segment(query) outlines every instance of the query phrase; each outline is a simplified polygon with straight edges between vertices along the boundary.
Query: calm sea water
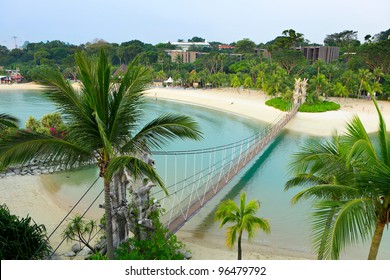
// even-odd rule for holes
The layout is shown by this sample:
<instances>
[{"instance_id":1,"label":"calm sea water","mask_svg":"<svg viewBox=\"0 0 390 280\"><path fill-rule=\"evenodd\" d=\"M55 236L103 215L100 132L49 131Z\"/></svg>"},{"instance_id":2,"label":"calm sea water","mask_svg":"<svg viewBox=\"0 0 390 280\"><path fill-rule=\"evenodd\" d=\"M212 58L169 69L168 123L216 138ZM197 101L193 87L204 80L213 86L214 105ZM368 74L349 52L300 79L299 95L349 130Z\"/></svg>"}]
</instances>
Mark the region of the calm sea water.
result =
<instances>
[{"instance_id":1,"label":"calm sea water","mask_svg":"<svg viewBox=\"0 0 390 280\"><path fill-rule=\"evenodd\" d=\"M239 174L234 179L231 183L208 204L189 222L185 225L185 229L206 237L210 234L224 238L224 231L218 228L218 224L214 220L215 209L219 202L228 198L238 201L240 191L246 191L249 199L257 198L261 203L260 216L269 219L271 226L271 235L259 234L254 241L260 244L275 248L284 249L301 252L311 252L309 216L310 210L310 202L302 203L291 207L290 200L298 189L286 192L283 190L285 182L289 179L287 168L289 158L309 137L305 135L283 131L279 137L261 154ZM266 124L239 116L190 105L153 99L147 99L144 110L145 114L145 122L165 112L183 113L194 117L200 124L204 137L201 142L187 141L178 141L168 146L165 150L193 149L211 147L234 142L249 136L261 129ZM20 118L22 126L30 115L39 118L46 113L55 111L55 107L37 91L0 91L0 112L12 114ZM46 177L47 187L68 207L72 206L97 177L97 172L95 168L87 168L76 172L66 172ZM368 253L369 244L352 247L344 252L343 258L350 259L365 259ZM378 259L390 259L390 232L386 231L384 235ZM103 187L99 181L91 193L87 196L78 209L80 213L87 207ZM92 208L93 216L99 217L103 212L95 205L103 200L101 196ZM164 164L160 158L156 157L157 166Z\"/></svg>"}]
</instances>

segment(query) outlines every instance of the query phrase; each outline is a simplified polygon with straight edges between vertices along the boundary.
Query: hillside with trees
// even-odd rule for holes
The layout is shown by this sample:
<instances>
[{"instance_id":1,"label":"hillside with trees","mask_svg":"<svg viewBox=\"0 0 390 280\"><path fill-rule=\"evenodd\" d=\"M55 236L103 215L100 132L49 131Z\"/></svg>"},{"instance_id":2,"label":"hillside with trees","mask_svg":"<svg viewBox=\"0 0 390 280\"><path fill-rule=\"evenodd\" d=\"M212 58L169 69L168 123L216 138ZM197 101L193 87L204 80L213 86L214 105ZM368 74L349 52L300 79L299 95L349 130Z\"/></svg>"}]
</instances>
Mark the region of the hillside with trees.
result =
<instances>
[{"instance_id":1,"label":"hillside with trees","mask_svg":"<svg viewBox=\"0 0 390 280\"><path fill-rule=\"evenodd\" d=\"M26 81L37 81L44 69L58 68L67 79L77 79L74 56L77 51L84 51L89 55L97 54L103 48L110 62L114 67L114 71L122 65L126 65L136 58L138 63L153 70L154 79L160 81L172 77L177 86L191 87L196 83L200 87L232 87L238 89L248 89L261 90L269 95L289 99L292 93L295 77L308 78L308 102L315 102L321 98L332 96L341 97L360 97L372 94L385 100L390 92L390 42L388 38L390 29L371 36L367 35L364 42L357 40L357 31L347 30L327 35L324 39L324 46L335 46L340 48L340 56L330 64L319 60L312 62L306 60L302 52L298 48L302 46L315 46L319 44L310 44L303 34L290 29L281 32L280 36L269 42L257 44L248 38L227 44L228 48L219 49L221 42L210 42L210 48L193 46L188 51L198 51L197 59L192 63L186 63L179 59L174 63L168 52L178 47L169 42L154 45L135 40L119 43L109 43L100 39L77 46L59 41L32 43L26 42L22 48L10 50L0 45L0 65L5 69L19 69ZM195 36L187 42L205 42L204 38Z\"/></svg>"}]
</instances>

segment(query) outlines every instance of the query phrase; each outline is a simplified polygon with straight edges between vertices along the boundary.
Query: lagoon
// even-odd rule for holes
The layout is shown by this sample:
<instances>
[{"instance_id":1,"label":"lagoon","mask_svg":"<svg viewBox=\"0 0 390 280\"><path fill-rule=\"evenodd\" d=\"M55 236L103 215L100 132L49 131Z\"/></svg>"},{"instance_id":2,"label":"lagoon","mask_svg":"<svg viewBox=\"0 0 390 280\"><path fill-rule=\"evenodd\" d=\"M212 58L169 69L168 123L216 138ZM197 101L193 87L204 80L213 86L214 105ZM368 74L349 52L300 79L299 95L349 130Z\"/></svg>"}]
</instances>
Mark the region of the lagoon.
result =
<instances>
[{"instance_id":1,"label":"lagoon","mask_svg":"<svg viewBox=\"0 0 390 280\"><path fill-rule=\"evenodd\" d=\"M255 238L254 242L265 246L297 252L311 253L309 216L310 210L310 204L306 202L291 207L290 199L299 190L283 191L285 182L289 179L287 166L290 155L296 151L301 144L308 140L309 136L295 133L285 130L275 141L244 170L234 178L234 180L192 219L185 225L184 230L197 233L198 237L212 235L224 239L224 230L218 228L218 224L214 221L213 214L218 203L227 198L238 200L240 191L246 191L250 199L257 198L262 204L258 215L269 219L271 226L271 235L260 234ZM171 144L166 150L194 149L211 147L234 142L254 134L263 127L264 123L239 116L209 109L185 104L149 98L145 105L145 122L165 112L172 112L188 114L195 118L199 122L205 138L200 142L182 141ZM14 115L21 119L23 125L30 115L39 118L49 112L53 112L55 108L51 102L45 99L39 91L5 91L0 91L0 112ZM85 188L96 178L97 172L93 167L79 171L59 173L53 176L47 176L47 180L51 182L47 187L52 189L60 201L69 206L73 204L83 192ZM352 247L342 255L342 259L366 259L368 252L369 244ZM385 231L379 254L377 259L390 259L390 231ZM95 210L96 216L102 215L99 211ZM101 188L97 187L94 194L99 192ZM162 163L157 160L157 169ZM88 202L81 207L86 208ZM93 208L97 209L96 204Z\"/></svg>"}]
</instances>

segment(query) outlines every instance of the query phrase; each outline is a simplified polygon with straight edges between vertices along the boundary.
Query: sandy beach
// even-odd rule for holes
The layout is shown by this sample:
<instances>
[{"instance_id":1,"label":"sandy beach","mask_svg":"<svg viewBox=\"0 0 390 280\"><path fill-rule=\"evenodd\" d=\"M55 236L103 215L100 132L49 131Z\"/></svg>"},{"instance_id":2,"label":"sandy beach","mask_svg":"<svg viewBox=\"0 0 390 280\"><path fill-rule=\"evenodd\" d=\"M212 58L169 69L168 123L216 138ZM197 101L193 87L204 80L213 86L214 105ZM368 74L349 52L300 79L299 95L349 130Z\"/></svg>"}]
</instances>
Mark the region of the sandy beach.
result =
<instances>
[{"instance_id":1,"label":"sandy beach","mask_svg":"<svg viewBox=\"0 0 390 280\"><path fill-rule=\"evenodd\" d=\"M39 224L45 224L49 233L53 230L66 214L68 209L60 202L58 197L47 188L48 177L56 175L39 175L41 176L7 177L0 179L0 203L6 203L12 213L22 217L29 215ZM200 105L237 114L267 122L271 122L283 113L264 104L268 97L263 93L255 91L238 91L223 89L203 90L167 88L151 88L146 93L147 97ZM333 99L341 105L341 110L333 112L319 113L298 113L286 128L293 131L306 133L311 135L326 136L330 135L334 132L342 133L345 127L345 123L352 118L353 114L357 114L362 120L367 130L374 133L378 125L377 115L372 101L365 100ZM236 249L231 250L227 249L223 238L210 236L206 239L197 238L196 232L186 231L185 228L177 233L178 238L185 243L188 249L192 251L193 259L236 259ZM244 259L313 259L314 255L304 253L280 250L251 243L244 241ZM39 85L31 83L27 84L0 85L0 90L25 90L42 89ZM390 127L390 103L381 101L379 105L388 124ZM60 229L50 240L54 247L60 242ZM63 252L69 250L70 244L59 251Z\"/></svg>"}]
</instances>

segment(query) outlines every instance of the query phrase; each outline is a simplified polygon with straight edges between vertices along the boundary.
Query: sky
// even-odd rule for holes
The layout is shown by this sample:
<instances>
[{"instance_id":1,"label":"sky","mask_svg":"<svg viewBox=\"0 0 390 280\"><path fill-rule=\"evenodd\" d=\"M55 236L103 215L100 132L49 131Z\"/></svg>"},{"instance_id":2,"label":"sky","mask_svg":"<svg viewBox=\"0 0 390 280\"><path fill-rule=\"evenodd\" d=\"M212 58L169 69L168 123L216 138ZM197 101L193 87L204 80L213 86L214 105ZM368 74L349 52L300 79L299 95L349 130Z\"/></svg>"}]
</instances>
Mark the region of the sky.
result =
<instances>
[{"instance_id":1,"label":"sky","mask_svg":"<svg viewBox=\"0 0 390 280\"><path fill-rule=\"evenodd\" d=\"M291 29L304 34L304 37L312 43L322 43L326 35L347 30L358 31L358 39L363 41L366 34L374 35L390 28L390 0L384 0L315 0L311 1L307 0L196 0L192 1L174 0L141 0L137 1L125 0L21 0L15 1L3 0L0 9L0 44L11 49L16 45L21 46L25 41L36 42L57 40L77 45L101 39L111 43L120 43L136 39L154 45L161 42L172 42L181 39L187 40L195 36L201 37L209 41L216 41L224 43L232 43L247 37L257 44L267 42L281 35L283 30Z\"/></svg>"}]
</instances>

